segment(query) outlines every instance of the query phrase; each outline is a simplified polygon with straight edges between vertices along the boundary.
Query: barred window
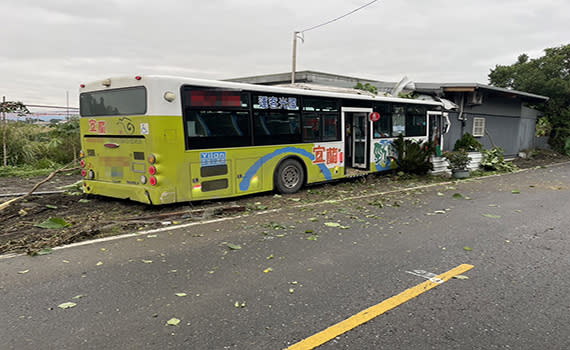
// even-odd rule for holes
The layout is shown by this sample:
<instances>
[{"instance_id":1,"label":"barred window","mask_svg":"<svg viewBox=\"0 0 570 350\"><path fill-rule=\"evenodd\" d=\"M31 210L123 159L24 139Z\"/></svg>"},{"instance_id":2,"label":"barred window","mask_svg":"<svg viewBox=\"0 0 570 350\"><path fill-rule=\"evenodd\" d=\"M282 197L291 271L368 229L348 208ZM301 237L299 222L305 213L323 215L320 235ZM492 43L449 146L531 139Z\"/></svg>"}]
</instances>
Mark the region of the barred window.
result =
<instances>
[{"instance_id":1,"label":"barred window","mask_svg":"<svg viewBox=\"0 0 570 350\"><path fill-rule=\"evenodd\" d=\"M472 135L476 137L483 137L485 132L485 118L473 118L473 130Z\"/></svg>"}]
</instances>

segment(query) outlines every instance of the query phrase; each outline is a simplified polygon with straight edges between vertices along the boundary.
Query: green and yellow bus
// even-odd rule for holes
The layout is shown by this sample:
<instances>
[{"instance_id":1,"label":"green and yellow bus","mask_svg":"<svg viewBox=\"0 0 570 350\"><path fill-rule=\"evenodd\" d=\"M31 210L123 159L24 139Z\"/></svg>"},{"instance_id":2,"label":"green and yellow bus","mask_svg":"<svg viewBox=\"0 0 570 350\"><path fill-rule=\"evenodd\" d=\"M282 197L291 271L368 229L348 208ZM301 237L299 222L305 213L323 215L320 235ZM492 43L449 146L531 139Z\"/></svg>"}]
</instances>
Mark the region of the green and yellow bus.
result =
<instances>
[{"instance_id":1,"label":"green and yellow bus","mask_svg":"<svg viewBox=\"0 0 570 350\"><path fill-rule=\"evenodd\" d=\"M442 107L440 102L267 86L164 76L145 76L117 77L82 85L80 91L81 161L84 193L127 199L150 204L161 204L222 198L275 190L281 193L294 193L306 184L323 182L361 174L385 171L396 167L390 144L399 134L418 140L441 138Z\"/></svg>"}]
</instances>

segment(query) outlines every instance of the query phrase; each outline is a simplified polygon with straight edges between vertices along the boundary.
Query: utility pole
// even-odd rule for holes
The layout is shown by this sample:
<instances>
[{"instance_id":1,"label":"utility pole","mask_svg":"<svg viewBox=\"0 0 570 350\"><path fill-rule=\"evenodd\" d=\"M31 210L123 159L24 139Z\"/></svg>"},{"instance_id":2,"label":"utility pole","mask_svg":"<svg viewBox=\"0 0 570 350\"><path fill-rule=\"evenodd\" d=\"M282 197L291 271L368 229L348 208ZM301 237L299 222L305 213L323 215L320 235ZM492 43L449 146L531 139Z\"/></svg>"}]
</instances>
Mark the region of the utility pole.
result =
<instances>
[{"instance_id":1,"label":"utility pole","mask_svg":"<svg viewBox=\"0 0 570 350\"><path fill-rule=\"evenodd\" d=\"M7 128L6 111L5 113L6 105L6 98L7 97L3 96L2 101L2 114L3 134L3 164L5 168L7 165L7 155L6 136Z\"/></svg>"},{"instance_id":2,"label":"utility pole","mask_svg":"<svg viewBox=\"0 0 570 350\"><path fill-rule=\"evenodd\" d=\"M69 91L66 91L66 99L67 103L66 110L67 110L66 117L66 121L69 121Z\"/></svg>"},{"instance_id":3,"label":"utility pole","mask_svg":"<svg viewBox=\"0 0 570 350\"><path fill-rule=\"evenodd\" d=\"M296 61L296 57L297 41L297 36L299 33L298 31L294 31L293 34L293 44L292 63L291 81L291 85L295 83Z\"/></svg>"},{"instance_id":4,"label":"utility pole","mask_svg":"<svg viewBox=\"0 0 570 350\"><path fill-rule=\"evenodd\" d=\"M356 12L363 8L364 8L378 1L379 0L373 0L341 16L335 18L331 20L325 22L306 29L301 31L293 31L293 47L292 62L291 83L294 84L295 82L296 60L297 39L298 37L304 42L304 33L311 30L321 27L339 20ZM301 36L299 37L299 33Z\"/></svg>"}]
</instances>

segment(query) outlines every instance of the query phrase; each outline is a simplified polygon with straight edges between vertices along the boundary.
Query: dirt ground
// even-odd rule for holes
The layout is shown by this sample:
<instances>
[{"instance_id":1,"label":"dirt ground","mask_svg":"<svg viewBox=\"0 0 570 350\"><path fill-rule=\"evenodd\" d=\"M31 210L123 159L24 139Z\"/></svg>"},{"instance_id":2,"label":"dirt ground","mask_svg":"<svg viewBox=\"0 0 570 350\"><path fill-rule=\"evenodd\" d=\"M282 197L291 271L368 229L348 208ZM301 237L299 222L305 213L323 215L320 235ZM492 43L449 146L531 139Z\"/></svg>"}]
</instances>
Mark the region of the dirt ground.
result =
<instances>
[{"instance_id":1,"label":"dirt ground","mask_svg":"<svg viewBox=\"0 0 570 350\"><path fill-rule=\"evenodd\" d=\"M94 238L102 237L201 220L218 216L244 214L304 203L311 203L385 191L444 181L448 179L433 176L417 177L397 174L371 175L364 178L348 179L333 183L311 186L293 195L283 196L267 193L217 201L209 201L158 206L151 206L130 201L83 194L80 190L80 175L62 173L38 188L36 192L64 191L63 186L73 185L64 192L37 194L16 202L0 212L0 254L7 253L26 252L30 254L41 252L43 248L57 246ZM6 194L19 194L27 192L45 177L22 178L4 177L0 179L0 202L4 202L15 197ZM519 168L528 168L561 162L570 161L570 157L562 156L552 152L543 151L528 158L518 158L514 162ZM44 222L50 218L59 218L65 220L66 228L43 228L35 226Z\"/></svg>"}]
</instances>

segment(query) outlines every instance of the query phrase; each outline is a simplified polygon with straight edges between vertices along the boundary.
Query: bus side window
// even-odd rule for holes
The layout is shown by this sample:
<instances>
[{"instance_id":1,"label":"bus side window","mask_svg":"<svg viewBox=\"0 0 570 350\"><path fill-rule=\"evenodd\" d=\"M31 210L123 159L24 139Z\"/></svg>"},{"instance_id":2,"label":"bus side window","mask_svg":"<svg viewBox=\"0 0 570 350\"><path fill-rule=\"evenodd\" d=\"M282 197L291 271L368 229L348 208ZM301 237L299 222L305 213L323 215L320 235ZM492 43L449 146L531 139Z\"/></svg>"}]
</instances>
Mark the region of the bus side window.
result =
<instances>
[{"instance_id":1,"label":"bus side window","mask_svg":"<svg viewBox=\"0 0 570 350\"><path fill-rule=\"evenodd\" d=\"M381 114L381 116L379 120L373 123L374 137L375 138L383 138L390 137L391 135L390 129L391 113L389 114Z\"/></svg>"},{"instance_id":2,"label":"bus side window","mask_svg":"<svg viewBox=\"0 0 570 350\"><path fill-rule=\"evenodd\" d=\"M427 136L427 108L422 106L411 106L407 108L406 119L406 132L407 136Z\"/></svg>"},{"instance_id":3,"label":"bus side window","mask_svg":"<svg viewBox=\"0 0 570 350\"><path fill-rule=\"evenodd\" d=\"M392 123L392 136L396 137L400 135L406 136L406 123L405 106L393 106Z\"/></svg>"},{"instance_id":4,"label":"bus side window","mask_svg":"<svg viewBox=\"0 0 570 350\"><path fill-rule=\"evenodd\" d=\"M337 141L341 139L340 132L340 113L337 101L328 98L304 97L303 100L303 142L328 141Z\"/></svg>"},{"instance_id":5,"label":"bus side window","mask_svg":"<svg viewBox=\"0 0 570 350\"><path fill-rule=\"evenodd\" d=\"M188 142L190 148L219 148L224 147L247 146L251 145L249 126L249 112L245 111L201 110L195 110L187 109L185 113L187 130Z\"/></svg>"},{"instance_id":6,"label":"bus side window","mask_svg":"<svg viewBox=\"0 0 570 350\"><path fill-rule=\"evenodd\" d=\"M259 145L284 144L298 143L301 142L300 117L300 112L272 111L254 111L254 144Z\"/></svg>"}]
</instances>

